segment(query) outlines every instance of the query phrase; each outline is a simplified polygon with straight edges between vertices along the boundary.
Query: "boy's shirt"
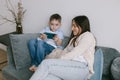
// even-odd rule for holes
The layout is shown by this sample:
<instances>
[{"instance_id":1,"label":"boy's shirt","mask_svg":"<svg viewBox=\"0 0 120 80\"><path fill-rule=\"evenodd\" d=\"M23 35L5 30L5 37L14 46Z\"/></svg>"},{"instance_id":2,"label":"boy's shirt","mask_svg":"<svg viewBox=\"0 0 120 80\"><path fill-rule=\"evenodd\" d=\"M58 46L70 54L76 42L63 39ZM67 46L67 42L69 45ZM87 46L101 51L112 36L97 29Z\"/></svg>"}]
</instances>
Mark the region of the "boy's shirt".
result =
<instances>
[{"instance_id":1,"label":"boy's shirt","mask_svg":"<svg viewBox=\"0 0 120 80\"><path fill-rule=\"evenodd\" d=\"M54 32L53 33L50 29L50 27L48 27L44 28L41 32L40 30L40 33L50 33L58 35L58 36L62 41L64 38L64 36L62 30L60 28L58 29ZM58 47L62 47L61 46L57 46L54 40L52 39L47 38L47 40L45 40L45 42L56 48ZM40 38L37 39L40 40Z\"/></svg>"}]
</instances>

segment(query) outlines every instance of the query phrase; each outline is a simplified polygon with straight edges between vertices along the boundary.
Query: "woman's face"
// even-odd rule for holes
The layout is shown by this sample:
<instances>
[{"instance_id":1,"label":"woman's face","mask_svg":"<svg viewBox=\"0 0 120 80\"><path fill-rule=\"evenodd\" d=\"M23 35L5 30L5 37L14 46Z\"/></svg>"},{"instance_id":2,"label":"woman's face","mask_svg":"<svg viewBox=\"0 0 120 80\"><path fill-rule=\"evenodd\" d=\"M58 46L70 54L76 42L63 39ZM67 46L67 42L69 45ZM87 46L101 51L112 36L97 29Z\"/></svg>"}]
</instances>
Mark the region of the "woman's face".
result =
<instances>
[{"instance_id":1,"label":"woman's face","mask_svg":"<svg viewBox=\"0 0 120 80\"><path fill-rule=\"evenodd\" d=\"M76 25L75 21L73 19L72 24L72 31L74 36L78 35L82 32L82 28L81 27Z\"/></svg>"}]
</instances>

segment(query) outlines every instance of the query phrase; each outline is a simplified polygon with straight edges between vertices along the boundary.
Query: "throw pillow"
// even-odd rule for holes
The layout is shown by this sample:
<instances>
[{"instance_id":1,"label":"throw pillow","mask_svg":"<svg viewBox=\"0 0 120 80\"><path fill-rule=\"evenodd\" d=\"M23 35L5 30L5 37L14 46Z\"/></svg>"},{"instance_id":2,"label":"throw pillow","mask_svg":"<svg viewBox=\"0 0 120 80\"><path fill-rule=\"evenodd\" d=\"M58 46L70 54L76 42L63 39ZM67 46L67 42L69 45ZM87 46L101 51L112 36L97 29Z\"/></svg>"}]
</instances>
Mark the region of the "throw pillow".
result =
<instances>
[{"instance_id":1,"label":"throw pillow","mask_svg":"<svg viewBox=\"0 0 120 80\"><path fill-rule=\"evenodd\" d=\"M94 61L94 72L95 72L92 76L90 80L101 80L102 79L103 65L103 61L104 63L103 58L103 52L101 48L97 48L95 52Z\"/></svg>"},{"instance_id":2,"label":"throw pillow","mask_svg":"<svg viewBox=\"0 0 120 80\"><path fill-rule=\"evenodd\" d=\"M120 57L118 57L114 59L112 64L111 67L111 72L114 79L115 80L120 80Z\"/></svg>"},{"instance_id":3,"label":"throw pillow","mask_svg":"<svg viewBox=\"0 0 120 80\"><path fill-rule=\"evenodd\" d=\"M25 34L11 34L10 37L11 44L13 55L14 60L16 69L20 69L26 67L26 66L30 66L31 61L28 49L27 44L28 40L33 39L31 38L35 38L39 35L37 34L30 33L32 34L28 33L30 34L27 33Z\"/></svg>"}]
</instances>

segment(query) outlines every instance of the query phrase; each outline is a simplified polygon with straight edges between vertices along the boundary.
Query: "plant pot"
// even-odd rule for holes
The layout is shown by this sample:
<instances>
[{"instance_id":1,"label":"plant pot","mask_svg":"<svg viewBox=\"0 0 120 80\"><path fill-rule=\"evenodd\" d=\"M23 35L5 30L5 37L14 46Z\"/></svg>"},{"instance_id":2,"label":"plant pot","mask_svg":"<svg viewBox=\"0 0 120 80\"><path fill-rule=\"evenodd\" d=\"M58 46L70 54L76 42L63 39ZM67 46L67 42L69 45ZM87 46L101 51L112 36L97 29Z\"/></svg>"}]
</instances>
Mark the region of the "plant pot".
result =
<instances>
[{"instance_id":1,"label":"plant pot","mask_svg":"<svg viewBox=\"0 0 120 80\"><path fill-rule=\"evenodd\" d=\"M17 25L16 27L16 31L18 34L22 34L23 32L23 30L22 25Z\"/></svg>"}]
</instances>

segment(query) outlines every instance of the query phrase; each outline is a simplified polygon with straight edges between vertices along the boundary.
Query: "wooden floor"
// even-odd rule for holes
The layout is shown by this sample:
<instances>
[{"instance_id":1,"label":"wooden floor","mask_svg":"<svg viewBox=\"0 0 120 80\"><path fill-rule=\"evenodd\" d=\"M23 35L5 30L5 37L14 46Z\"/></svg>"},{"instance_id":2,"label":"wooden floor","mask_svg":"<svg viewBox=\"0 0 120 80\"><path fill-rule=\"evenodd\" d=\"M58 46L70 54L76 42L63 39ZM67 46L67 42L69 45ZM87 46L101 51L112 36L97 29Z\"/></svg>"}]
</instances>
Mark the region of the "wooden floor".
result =
<instances>
[{"instance_id":1,"label":"wooden floor","mask_svg":"<svg viewBox=\"0 0 120 80\"><path fill-rule=\"evenodd\" d=\"M3 80L2 74L0 70L0 80Z\"/></svg>"},{"instance_id":2,"label":"wooden floor","mask_svg":"<svg viewBox=\"0 0 120 80\"><path fill-rule=\"evenodd\" d=\"M6 51L5 51L1 49L0 50L0 80L3 80L2 72L2 68L6 66L7 64L7 55Z\"/></svg>"}]
</instances>

